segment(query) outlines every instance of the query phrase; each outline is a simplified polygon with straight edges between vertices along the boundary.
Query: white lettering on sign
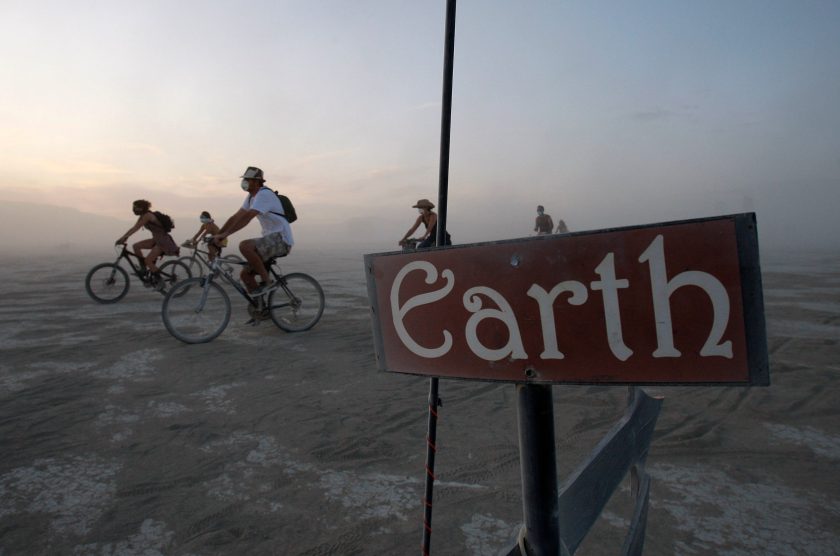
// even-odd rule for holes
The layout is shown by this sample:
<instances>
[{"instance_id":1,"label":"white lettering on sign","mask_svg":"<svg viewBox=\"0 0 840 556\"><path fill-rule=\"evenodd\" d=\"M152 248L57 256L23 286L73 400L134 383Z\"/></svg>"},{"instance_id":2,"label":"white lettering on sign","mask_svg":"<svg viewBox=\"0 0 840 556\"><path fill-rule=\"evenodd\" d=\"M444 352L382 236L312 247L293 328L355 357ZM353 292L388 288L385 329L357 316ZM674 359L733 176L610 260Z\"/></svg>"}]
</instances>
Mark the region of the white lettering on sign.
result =
<instances>
[{"instance_id":1,"label":"white lettering on sign","mask_svg":"<svg viewBox=\"0 0 840 556\"><path fill-rule=\"evenodd\" d=\"M509 356L513 359L527 359L527 354L524 349L518 325L514 313L506 299L496 291L487 287L478 286L471 288L464 293L463 300L464 307L473 313L466 325L466 338L468 346L478 356L489 361L497 361ZM477 336L477 329L480 321L487 318L498 319L507 326L509 333L509 339L507 345L497 349L489 349L480 342ZM482 303L480 295L484 295L491 299L500 309L482 309Z\"/></svg>"},{"instance_id":2,"label":"white lettering on sign","mask_svg":"<svg viewBox=\"0 0 840 556\"><path fill-rule=\"evenodd\" d=\"M575 281L564 281L554 287L549 293L534 283L528 290L527 295L535 299L539 306L544 345L544 351L540 354L541 359L564 359L565 355L560 351L557 344L554 309L554 302L560 293L567 291L572 293L568 300L571 305L581 305L588 299L588 291L582 283Z\"/></svg>"},{"instance_id":3,"label":"white lettering on sign","mask_svg":"<svg viewBox=\"0 0 840 556\"><path fill-rule=\"evenodd\" d=\"M665 357L678 357L682 354L673 346L673 333L669 300L672 293L679 288L688 285L694 285L704 290L711 300L714 314L712 329L704 345L700 351L700 356L720 356L728 358L733 357L731 340L719 344L728 323L730 311L729 299L722 283L710 274L699 271L684 271L668 282L665 265L663 235L658 235L639 258L640 262L648 262L650 268L651 282L658 348L651 355L656 358Z\"/></svg>"},{"instance_id":4,"label":"white lettering on sign","mask_svg":"<svg viewBox=\"0 0 840 556\"><path fill-rule=\"evenodd\" d=\"M426 348L416 343L405 328L403 320L408 311L418 306L435 302L446 296L454 286L454 276L451 270L446 269L440 274L448 283L439 290L415 296L410 299L400 308L399 303L399 290L403 280L408 273L417 270L425 270L426 274L425 283L430 284L435 282L438 276L436 267L427 261L415 261L402 268L395 278L390 294L390 302L393 321L398 337L408 349L417 355L428 358L440 357L449 351L452 346L452 333L443 330L444 342L439 348Z\"/></svg>"},{"instance_id":5,"label":"white lettering on sign","mask_svg":"<svg viewBox=\"0 0 840 556\"><path fill-rule=\"evenodd\" d=\"M602 294L608 344L613 354L621 361L627 360L633 353L624 343L622 332L617 290L629 287L629 281L625 279L616 279L614 260L614 253L609 253L598 266L595 270L602 280L590 282L590 286L593 291L602 290Z\"/></svg>"},{"instance_id":6,"label":"white lettering on sign","mask_svg":"<svg viewBox=\"0 0 840 556\"><path fill-rule=\"evenodd\" d=\"M699 353L703 357L718 356L732 359L732 341L721 341L730 317L730 302L724 285L711 274L700 271L685 271L668 280L665 263L663 235L658 235L639 257L639 261L649 264L654 317L656 326L657 348L651 355L656 358L679 357L682 353L674 347L670 297L678 289L685 286L697 286L707 294L711 302L714 316L710 333ZM527 359L515 313L504 296L494 289L484 286L474 286L465 292L462 299L463 307L472 314L466 322L464 336L471 351L484 360L497 361L505 358L516 359ZM406 274L416 270L426 271L425 282L431 285L438 280L438 269L429 261L415 261L406 265L398 272L391 287L390 300L393 324L398 337L411 352L425 358L441 357L450 351L454 342L449 330L442 330L444 341L439 347L429 348L419 345L406 330L404 322L405 316L411 309L436 302L447 296L453 290L455 277L451 269L445 269L439 274L446 282L443 288L409 298L404 305L399 306L399 292ZM629 279L617 278L613 253L608 253L594 270L600 279L590 282L589 287L592 291L601 291L608 346L614 356L621 361L626 361L634 353L623 340L618 290L630 288ZM555 302L562 293L569 291L568 304L578 306L587 302L589 295L586 286L577 280L562 281L549 291L533 283L526 293L535 300L539 309L543 344L541 359L564 359L564 353L559 349L556 328ZM480 323L487 318L501 321L508 329L508 343L500 348L489 348L479 340L477 331ZM483 308L482 295L493 302L497 308Z\"/></svg>"}]
</instances>

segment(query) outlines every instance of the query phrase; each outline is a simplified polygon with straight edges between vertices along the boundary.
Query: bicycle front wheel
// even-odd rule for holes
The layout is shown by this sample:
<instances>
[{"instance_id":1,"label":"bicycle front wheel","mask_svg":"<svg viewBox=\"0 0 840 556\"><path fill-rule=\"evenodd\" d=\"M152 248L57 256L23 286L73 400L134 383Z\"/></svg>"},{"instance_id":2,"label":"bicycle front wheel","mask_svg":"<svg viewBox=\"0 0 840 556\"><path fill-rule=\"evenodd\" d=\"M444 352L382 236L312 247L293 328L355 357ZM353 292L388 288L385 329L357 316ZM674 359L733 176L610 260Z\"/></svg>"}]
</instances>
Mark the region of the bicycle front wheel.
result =
<instances>
[{"instance_id":1,"label":"bicycle front wheel","mask_svg":"<svg viewBox=\"0 0 840 556\"><path fill-rule=\"evenodd\" d=\"M100 303L114 303L122 299L127 293L129 289L129 277L125 269L114 263L103 263L93 267L86 276L85 283L86 290L92 299Z\"/></svg>"},{"instance_id":2,"label":"bicycle front wheel","mask_svg":"<svg viewBox=\"0 0 840 556\"><path fill-rule=\"evenodd\" d=\"M311 329L320 319L324 310L325 299L323 291L319 283L311 276L301 273L292 273L281 277L279 287L270 293L268 298L269 312L271 318L278 327L287 332L297 332Z\"/></svg>"},{"instance_id":3,"label":"bicycle front wheel","mask_svg":"<svg viewBox=\"0 0 840 556\"><path fill-rule=\"evenodd\" d=\"M163 263L160 267L160 279L162 284L161 293L165 294L167 290L171 290L176 284L184 280L192 277L192 273L187 265L179 260L173 260Z\"/></svg>"},{"instance_id":4,"label":"bicycle front wheel","mask_svg":"<svg viewBox=\"0 0 840 556\"><path fill-rule=\"evenodd\" d=\"M231 313L231 302L223 288L208 278L196 277L182 281L170 289L165 298L162 307L162 318L166 328L171 335L183 342L191 344L209 342L218 336L227 326Z\"/></svg>"}]
</instances>

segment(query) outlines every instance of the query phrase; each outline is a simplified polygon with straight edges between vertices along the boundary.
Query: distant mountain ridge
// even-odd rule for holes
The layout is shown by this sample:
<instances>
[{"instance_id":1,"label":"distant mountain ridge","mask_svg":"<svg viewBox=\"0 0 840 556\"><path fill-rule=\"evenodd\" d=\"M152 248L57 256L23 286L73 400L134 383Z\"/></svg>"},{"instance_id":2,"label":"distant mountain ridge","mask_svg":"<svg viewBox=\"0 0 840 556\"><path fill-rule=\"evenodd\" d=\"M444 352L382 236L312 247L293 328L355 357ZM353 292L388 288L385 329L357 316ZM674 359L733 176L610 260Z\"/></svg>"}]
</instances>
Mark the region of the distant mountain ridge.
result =
<instances>
[{"instance_id":1,"label":"distant mountain ridge","mask_svg":"<svg viewBox=\"0 0 840 556\"><path fill-rule=\"evenodd\" d=\"M113 244L114 240L131 225L131 221L83 212L73 208L3 200L0 204L0 235L11 240L0 243L0 254L19 254L24 252L41 253L51 253L71 251L85 251Z\"/></svg>"}]
</instances>

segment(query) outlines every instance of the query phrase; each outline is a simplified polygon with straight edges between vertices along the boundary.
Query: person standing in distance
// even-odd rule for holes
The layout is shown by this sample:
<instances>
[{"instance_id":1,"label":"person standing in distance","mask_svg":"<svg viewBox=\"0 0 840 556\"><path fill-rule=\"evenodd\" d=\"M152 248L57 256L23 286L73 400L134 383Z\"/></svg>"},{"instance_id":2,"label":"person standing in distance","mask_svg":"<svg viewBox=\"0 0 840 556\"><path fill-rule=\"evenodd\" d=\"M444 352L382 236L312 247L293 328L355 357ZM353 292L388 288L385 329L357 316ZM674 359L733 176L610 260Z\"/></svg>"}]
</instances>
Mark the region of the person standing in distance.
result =
<instances>
[{"instance_id":1,"label":"person standing in distance","mask_svg":"<svg viewBox=\"0 0 840 556\"><path fill-rule=\"evenodd\" d=\"M227 220L214 238L214 242L220 246L223 240L244 227L255 217L259 220L262 230L262 237L243 240L239 245L240 252L248 264L243 267L240 277L251 295L259 295L272 288L273 284L264 263L268 258L286 255L290 252L294 243L291 227L285 216L281 202L273 191L264 186L263 170L249 165L242 177L241 187L247 194L241 208ZM260 275L263 284L258 285L254 275Z\"/></svg>"},{"instance_id":2,"label":"person standing in distance","mask_svg":"<svg viewBox=\"0 0 840 556\"><path fill-rule=\"evenodd\" d=\"M534 231L539 235L546 235L552 233L554 226L553 221L550 215L544 213L544 207L538 204L537 211L538 216L536 218Z\"/></svg>"}]
</instances>

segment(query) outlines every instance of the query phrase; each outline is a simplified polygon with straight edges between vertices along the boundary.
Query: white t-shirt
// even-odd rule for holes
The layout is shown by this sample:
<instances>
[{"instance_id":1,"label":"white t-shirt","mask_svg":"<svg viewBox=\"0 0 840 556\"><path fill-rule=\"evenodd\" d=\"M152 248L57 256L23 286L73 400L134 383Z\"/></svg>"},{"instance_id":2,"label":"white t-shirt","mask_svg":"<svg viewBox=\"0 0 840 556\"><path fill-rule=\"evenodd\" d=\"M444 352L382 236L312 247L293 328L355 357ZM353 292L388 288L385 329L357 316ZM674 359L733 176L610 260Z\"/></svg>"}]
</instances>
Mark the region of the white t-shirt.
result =
<instances>
[{"instance_id":1,"label":"white t-shirt","mask_svg":"<svg viewBox=\"0 0 840 556\"><path fill-rule=\"evenodd\" d=\"M264 187L258 191L253 198L248 193L242 206L243 210L256 210L260 213L257 216L261 226L263 236L278 232L282 234L283 240L291 247L294 243L291 227L285 218L274 213L285 214L282 205L276 194L271 190Z\"/></svg>"}]
</instances>

